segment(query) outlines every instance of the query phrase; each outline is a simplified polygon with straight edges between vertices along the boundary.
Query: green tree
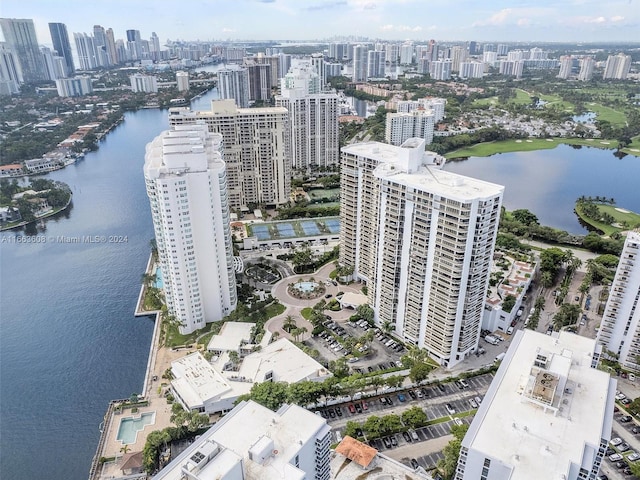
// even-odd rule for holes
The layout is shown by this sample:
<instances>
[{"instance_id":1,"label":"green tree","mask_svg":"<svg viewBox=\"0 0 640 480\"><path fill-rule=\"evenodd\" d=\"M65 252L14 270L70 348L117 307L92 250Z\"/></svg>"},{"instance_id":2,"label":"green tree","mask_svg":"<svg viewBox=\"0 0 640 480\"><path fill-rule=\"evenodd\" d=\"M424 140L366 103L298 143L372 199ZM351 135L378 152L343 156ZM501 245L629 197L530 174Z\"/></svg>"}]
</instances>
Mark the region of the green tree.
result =
<instances>
[{"instance_id":1,"label":"green tree","mask_svg":"<svg viewBox=\"0 0 640 480\"><path fill-rule=\"evenodd\" d=\"M292 315L287 315L284 320L283 325L283 329L289 333L291 333L292 330L297 327L297 325L295 320Z\"/></svg>"},{"instance_id":2,"label":"green tree","mask_svg":"<svg viewBox=\"0 0 640 480\"><path fill-rule=\"evenodd\" d=\"M527 209L518 209L511 212L512 216L517 220L522 223L526 225L535 225L539 224L538 217Z\"/></svg>"},{"instance_id":3,"label":"green tree","mask_svg":"<svg viewBox=\"0 0 640 480\"><path fill-rule=\"evenodd\" d=\"M402 420L404 424L412 428L418 428L427 424L428 418L426 414L423 409L417 406L415 406L405 410L402 414Z\"/></svg>"},{"instance_id":4,"label":"green tree","mask_svg":"<svg viewBox=\"0 0 640 480\"><path fill-rule=\"evenodd\" d=\"M322 383L310 381L301 381L301 382L290 384L288 390L288 400L291 402L304 407L313 403L318 403L320 398L324 392L324 388Z\"/></svg>"},{"instance_id":5,"label":"green tree","mask_svg":"<svg viewBox=\"0 0 640 480\"><path fill-rule=\"evenodd\" d=\"M381 418L377 416L373 415L368 417L362 427L366 434L368 438L375 438L379 437L382 433L382 429Z\"/></svg>"},{"instance_id":6,"label":"green tree","mask_svg":"<svg viewBox=\"0 0 640 480\"><path fill-rule=\"evenodd\" d=\"M516 297L510 294L508 294L505 298L502 303L502 310L506 312L511 312L511 311L515 305L516 301Z\"/></svg>"},{"instance_id":7,"label":"green tree","mask_svg":"<svg viewBox=\"0 0 640 480\"><path fill-rule=\"evenodd\" d=\"M450 429L454 437L445 447L442 452L445 457L438 462L438 468L446 480L451 480L455 472L457 465L461 447L461 443L468 428L468 424L455 425Z\"/></svg>"},{"instance_id":8,"label":"green tree","mask_svg":"<svg viewBox=\"0 0 640 480\"><path fill-rule=\"evenodd\" d=\"M412 365L410 370L409 377L413 383L420 384L428 378L428 376L432 369L428 364L417 362Z\"/></svg>"},{"instance_id":9,"label":"green tree","mask_svg":"<svg viewBox=\"0 0 640 480\"><path fill-rule=\"evenodd\" d=\"M401 420L399 416L394 414L384 415L380 420L380 425L381 433L386 434L390 434L398 432L402 430L402 424Z\"/></svg>"},{"instance_id":10,"label":"green tree","mask_svg":"<svg viewBox=\"0 0 640 480\"><path fill-rule=\"evenodd\" d=\"M372 308L368 305L367 304L363 304L358 306L356 311L358 316L362 319L366 321L369 325L373 325L374 317L374 312Z\"/></svg>"},{"instance_id":11,"label":"green tree","mask_svg":"<svg viewBox=\"0 0 640 480\"><path fill-rule=\"evenodd\" d=\"M384 380L386 385L391 388L398 388L402 385L404 381L404 377L401 375L391 375L393 376L386 377Z\"/></svg>"},{"instance_id":12,"label":"green tree","mask_svg":"<svg viewBox=\"0 0 640 480\"><path fill-rule=\"evenodd\" d=\"M358 437L357 436L357 430L362 428L360 424L354 421L347 421L344 432L343 432L345 436L350 436L354 438Z\"/></svg>"},{"instance_id":13,"label":"green tree","mask_svg":"<svg viewBox=\"0 0 640 480\"><path fill-rule=\"evenodd\" d=\"M248 400L250 399L272 410L277 410L287 401L288 391L288 384L285 382L264 382L254 384L248 394L240 396L237 401Z\"/></svg>"}]
</instances>

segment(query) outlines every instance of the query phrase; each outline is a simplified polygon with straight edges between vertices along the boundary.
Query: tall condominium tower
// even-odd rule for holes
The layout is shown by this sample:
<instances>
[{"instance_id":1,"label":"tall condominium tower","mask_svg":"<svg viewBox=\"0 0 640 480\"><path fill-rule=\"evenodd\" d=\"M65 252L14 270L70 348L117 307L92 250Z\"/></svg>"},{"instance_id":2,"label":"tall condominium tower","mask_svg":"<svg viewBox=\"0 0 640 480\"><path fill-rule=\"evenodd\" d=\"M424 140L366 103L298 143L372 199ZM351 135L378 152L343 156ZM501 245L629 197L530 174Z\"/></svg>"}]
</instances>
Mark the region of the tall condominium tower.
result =
<instances>
[{"instance_id":1,"label":"tall condominium tower","mask_svg":"<svg viewBox=\"0 0 640 480\"><path fill-rule=\"evenodd\" d=\"M220 133L223 138L225 163L227 168L229 205L233 209L248 208L249 205L259 205L278 206L288 202L291 188L291 159L288 111L282 107L252 108L238 108L232 100L213 101L211 111L193 112L187 107L169 109L169 120L171 125L205 123L211 132Z\"/></svg>"},{"instance_id":2,"label":"tall condominium tower","mask_svg":"<svg viewBox=\"0 0 640 480\"><path fill-rule=\"evenodd\" d=\"M572 72L574 62L574 58L570 55L564 55L560 57L560 69L557 77L563 79L568 79Z\"/></svg>"},{"instance_id":3,"label":"tall condominium tower","mask_svg":"<svg viewBox=\"0 0 640 480\"><path fill-rule=\"evenodd\" d=\"M631 65L631 56L620 53L619 54L608 56L603 75L603 79L626 79Z\"/></svg>"},{"instance_id":4,"label":"tall condominium tower","mask_svg":"<svg viewBox=\"0 0 640 480\"><path fill-rule=\"evenodd\" d=\"M367 78L384 78L385 74L385 51L376 51L372 50L367 53Z\"/></svg>"},{"instance_id":5,"label":"tall condominium tower","mask_svg":"<svg viewBox=\"0 0 640 480\"><path fill-rule=\"evenodd\" d=\"M289 113L289 126L291 142L292 164L294 168L307 170L339 164L338 96L334 93L321 93L321 80L313 65L309 63L301 63L291 69L282 80L281 95L276 96L276 106L286 108Z\"/></svg>"},{"instance_id":6,"label":"tall condominium tower","mask_svg":"<svg viewBox=\"0 0 640 480\"><path fill-rule=\"evenodd\" d=\"M72 75L75 71L75 67L73 61L71 47L66 26L64 23L49 23L49 28L51 36L53 47L59 56L64 58L66 69L66 75Z\"/></svg>"},{"instance_id":7,"label":"tall condominium tower","mask_svg":"<svg viewBox=\"0 0 640 480\"><path fill-rule=\"evenodd\" d=\"M421 109L407 113L389 112L386 117L385 142L398 146L402 144L410 138L418 138L425 139L427 145L433 142L435 119L434 111Z\"/></svg>"},{"instance_id":8,"label":"tall condominium tower","mask_svg":"<svg viewBox=\"0 0 640 480\"><path fill-rule=\"evenodd\" d=\"M20 19L0 18L0 24L4 37L5 41L9 48L16 53L21 69L23 81L27 83L46 81L49 79L44 59L40 51L37 39L33 20L29 19Z\"/></svg>"},{"instance_id":9,"label":"tall condominium tower","mask_svg":"<svg viewBox=\"0 0 640 480\"><path fill-rule=\"evenodd\" d=\"M457 468L453 479L458 480L544 480L593 480L597 478L611 436L617 382L607 373L597 369L599 350L594 340L565 331L553 336L525 329L517 331L483 400L462 442Z\"/></svg>"},{"instance_id":10,"label":"tall condominium tower","mask_svg":"<svg viewBox=\"0 0 640 480\"><path fill-rule=\"evenodd\" d=\"M88 35L85 33L74 33L74 37L76 45L76 49L80 65L80 70L91 70L99 67L99 61L93 37Z\"/></svg>"},{"instance_id":11,"label":"tall condominium tower","mask_svg":"<svg viewBox=\"0 0 640 480\"><path fill-rule=\"evenodd\" d=\"M227 198L227 182L225 166L221 153L222 137L217 134L211 134L204 125L182 126L164 132L147 145L145 159L144 171L147 193L150 201L159 258L163 275L164 290L169 312L178 320L181 334L187 334L203 327L209 322L218 321L235 309L237 301L230 226L230 216Z\"/></svg>"},{"instance_id":12,"label":"tall condominium tower","mask_svg":"<svg viewBox=\"0 0 640 480\"><path fill-rule=\"evenodd\" d=\"M221 99L233 99L238 106L242 108L249 108L249 74L247 68L231 65L226 68L218 71L218 79L219 85L218 87Z\"/></svg>"},{"instance_id":13,"label":"tall condominium tower","mask_svg":"<svg viewBox=\"0 0 640 480\"><path fill-rule=\"evenodd\" d=\"M249 81L249 100L254 101L269 102L272 96L271 69L271 64L256 64L252 63L245 66L248 71Z\"/></svg>"},{"instance_id":14,"label":"tall condominium tower","mask_svg":"<svg viewBox=\"0 0 640 480\"><path fill-rule=\"evenodd\" d=\"M353 73L352 78L353 82L367 82L367 56L368 48L362 45L354 45L353 48Z\"/></svg>"},{"instance_id":15,"label":"tall condominium tower","mask_svg":"<svg viewBox=\"0 0 640 480\"><path fill-rule=\"evenodd\" d=\"M620 363L625 368L640 371L640 231L628 232L613 282L611 286L600 329L598 333L598 342L615 355Z\"/></svg>"},{"instance_id":16,"label":"tall condominium tower","mask_svg":"<svg viewBox=\"0 0 640 480\"><path fill-rule=\"evenodd\" d=\"M400 46L400 64L413 64L414 47L413 43L405 43Z\"/></svg>"},{"instance_id":17,"label":"tall condominium tower","mask_svg":"<svg viewBox=\"0 0 640 480\"><path fill-rule=\"evenodd\" d=\"M22 81L19 63L15 52L8 48L4 42L0 42L0 95L10 95L19 93L19 86Z\"/></svg>"},{"instance_id":18,"label":"tall condominium tower","mask_svg":"<svg viewBox=\"0 0 640 480\"><path fill-rule=\"evenodd\" d=\"M367 283L369 303L374 310L377 325L390 325L396 334L406 342L425 349L444 366L451 367L475 351L477 347L504 187L440 170L444 159L431 152L425 152L425 139L409 139L400 147L374 142L355 144L342 148L340 263L354 267L354 277Z\"/></svg>"},{"instance_id":19,"label":"tall condominium tower","mask_svg":"<svg viewBox=\"0 0 640 480\"><path fill-rule=\"evenodd\" d=\"M595 67L595 61L593 57L588 56L584 57L580 61L580 70L578 76L578 80L583 81L590 81L593 75L594 65Z\"/></svg>"}]
</instances>

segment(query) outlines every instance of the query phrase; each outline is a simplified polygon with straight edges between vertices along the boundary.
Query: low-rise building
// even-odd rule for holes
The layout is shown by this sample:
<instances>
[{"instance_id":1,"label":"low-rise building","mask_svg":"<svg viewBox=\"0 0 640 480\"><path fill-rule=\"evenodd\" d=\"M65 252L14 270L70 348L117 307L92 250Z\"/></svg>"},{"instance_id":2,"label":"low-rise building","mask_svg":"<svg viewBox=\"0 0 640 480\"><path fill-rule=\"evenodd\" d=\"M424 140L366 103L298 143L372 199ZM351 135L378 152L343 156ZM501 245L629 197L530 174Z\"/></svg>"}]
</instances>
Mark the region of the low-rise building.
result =
<instances>
[{"instance_id":1,"label":"low-rise building","mask_svg":"<svg viewBox=\"0 0 640 480\"><path fill-rule=\"evenodd\" d=\"M305 479L328 480L330 476L329 460L331 437L330 428L322 417L295 405L283 405L276 413L253 401L240 403L155 476L154 480L207 480L211 479L226 480L282 480L301 480Z\"/></svg>"},{"instance_id":2,"label":"low-rise building","mask_svg":"<svg viewBox=\"0 0 640 480\"><path fill-rule=\"evenodd\" d=\"M608 374L595 368L598 363L601 347L592 339L565 332L552 336L528 330L517 332L463 440L455 480L485 480L596 479L611 435L616 383Z\"/></svg>"},{"instance_id":3,"label":"low-rise building","mask_svg":"<svg viewBox=\"0 0 640 480\"><path fill-rule=\"evenodd\" d=\"M230 359L228 353L231 349L224 351L220 350L220 355L214 363L209 363L198 351L173 362L171 367L174 379L171 383L171 388L176 398L185 409L209 414L230 411L239 396L249 393L253 384L268 381L294 383L302 381L322 381L331 376L330 372L287 339L282 338L247 355L235 364Z\"/></svg>"},{"instance_id":4,"label":"low-rise building","mask_svg":"<svg viewBox=\"0 0 640 480\"><path fill-rule=\"evenodd\" d=\"M7 165L0 166L0 178L3 178L19 176L23 174L23 166L20 164L11 164Z\"/></svg>"}]
</instances>

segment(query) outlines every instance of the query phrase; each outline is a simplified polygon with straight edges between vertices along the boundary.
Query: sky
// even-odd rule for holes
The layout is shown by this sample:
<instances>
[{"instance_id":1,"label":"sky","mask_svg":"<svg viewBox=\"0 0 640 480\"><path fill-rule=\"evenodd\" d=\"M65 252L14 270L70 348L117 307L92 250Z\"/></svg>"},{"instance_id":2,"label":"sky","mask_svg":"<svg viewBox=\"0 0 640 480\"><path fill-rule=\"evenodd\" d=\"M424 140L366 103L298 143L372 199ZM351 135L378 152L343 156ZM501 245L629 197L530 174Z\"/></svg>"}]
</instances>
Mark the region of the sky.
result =
<instances>
[{"instance_id":1,"label":"sky","mask_svg":"<svg viewBox=\"0 0 640 480\"><path fill-rule=\"evenodd\" d=\"M387 40L423 40L497 42L533 41L548 42L590 42L619 41L640 42L640 0L370 0L22 0L0 0L0 17L34 19L39 44L51 45L48 22L65 22L71 38L73 32L92 33L95 24L113 28L116 39L126 37L126 29L139 29L143 38L148 39L154 31L163 43L167 40L321 40L339 36L357 36Z\"/></svg>"}]
</instances>

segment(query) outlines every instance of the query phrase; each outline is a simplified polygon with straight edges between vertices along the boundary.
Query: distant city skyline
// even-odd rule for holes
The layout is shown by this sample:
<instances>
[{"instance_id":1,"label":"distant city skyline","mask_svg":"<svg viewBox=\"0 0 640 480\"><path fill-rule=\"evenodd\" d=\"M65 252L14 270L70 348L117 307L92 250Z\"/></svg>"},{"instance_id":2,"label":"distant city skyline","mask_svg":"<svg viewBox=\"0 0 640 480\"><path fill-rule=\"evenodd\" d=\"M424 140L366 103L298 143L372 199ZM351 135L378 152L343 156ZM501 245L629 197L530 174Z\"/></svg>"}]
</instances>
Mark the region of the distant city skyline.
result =
<instances>
[{"instance_id":1,"label":"distant city skyline","mask_svg":"<svg viewBox=\"0 0 640 480\"><path fill-rule=\"evenodd\" d=\"M127 29L140 30L142 38L149 38L155 31L163 44L168 40L313 40L328 39L334 36L357 36L386 40L409 40L470 41L487 42L492 41L585 42L640 41L640 0L616 0L609 2L590 0L539 1L535 3L525 0L497 0L491 3L472 0L432 0L427 3L423 0L230 0L183 0L178 6L142 0L86 1L66 0L62 3L50 0L3 0L1 16L7 18L26 18L34 20L38 43L51 46L48 22L66 23L69 32L92 32L95 24L113 28L116 38L126 38Z\"/></svg>"}]
</instances>

